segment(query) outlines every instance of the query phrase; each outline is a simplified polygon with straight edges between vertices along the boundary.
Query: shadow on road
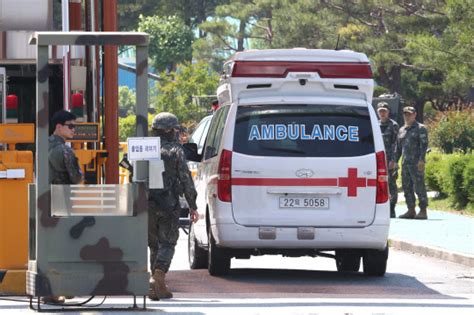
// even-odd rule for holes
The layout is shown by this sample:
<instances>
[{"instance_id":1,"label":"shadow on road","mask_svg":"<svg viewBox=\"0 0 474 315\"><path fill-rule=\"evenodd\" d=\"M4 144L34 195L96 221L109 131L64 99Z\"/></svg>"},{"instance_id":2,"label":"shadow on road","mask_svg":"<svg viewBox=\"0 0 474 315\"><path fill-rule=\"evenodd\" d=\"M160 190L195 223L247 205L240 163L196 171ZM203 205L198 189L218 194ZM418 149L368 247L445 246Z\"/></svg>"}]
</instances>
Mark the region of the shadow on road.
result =
<instances>
[{"instance_id":1,"label":"shadow on road","mask_svg":"<svg viewBox=\"0 0 474 315\"><path fill-rule=\"evenodd\" d=\"M220 277L211 277L206 270L194 270L170 271L167 278L169 285L173 292L185 294L186 297L225 298L237 297L242 298L286 298L305 297L312 298L322 294L326 297L351 298L391 298L418 299L423 298L432 299L453 298L429 288L415 278L401 274L393 273L388 273L383 277L369 277L361 273L341 273L330 271L296 270L279 269L231 269L229 275Z\"/></svg>"}]
</instances>

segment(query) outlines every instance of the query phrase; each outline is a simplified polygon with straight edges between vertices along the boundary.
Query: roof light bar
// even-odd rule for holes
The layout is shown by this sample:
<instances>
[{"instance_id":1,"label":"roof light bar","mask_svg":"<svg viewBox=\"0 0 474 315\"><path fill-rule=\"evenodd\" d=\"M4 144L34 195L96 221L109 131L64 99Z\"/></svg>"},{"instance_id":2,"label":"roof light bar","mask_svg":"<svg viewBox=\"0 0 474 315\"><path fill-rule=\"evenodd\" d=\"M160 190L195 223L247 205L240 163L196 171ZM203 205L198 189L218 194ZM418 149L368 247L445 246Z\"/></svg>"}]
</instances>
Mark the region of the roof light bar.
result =
<instances>
[{"instance_id":1,"label":"roof light bar","mask_svg":"<svg viewBox=\"0 0 474 315\"><path fill-rule=\"evenodd\" d=\"M321 78L344 78L367 79L372 79L373 77L370 65L369 63L350 62L305 62L283 61L235 61L232 73L232 77L254 77L277 78L285 78L289 72L317 72Z\"/></svg>"}]
</instances>

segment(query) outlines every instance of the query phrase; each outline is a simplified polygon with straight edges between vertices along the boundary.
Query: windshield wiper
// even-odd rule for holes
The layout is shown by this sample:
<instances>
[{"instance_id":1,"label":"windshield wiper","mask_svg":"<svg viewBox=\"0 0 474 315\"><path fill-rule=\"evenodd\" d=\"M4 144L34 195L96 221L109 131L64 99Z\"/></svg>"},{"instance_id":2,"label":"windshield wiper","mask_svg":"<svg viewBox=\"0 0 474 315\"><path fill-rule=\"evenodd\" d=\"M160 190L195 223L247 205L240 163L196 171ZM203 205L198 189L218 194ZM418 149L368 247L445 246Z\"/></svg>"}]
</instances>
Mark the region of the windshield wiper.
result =
<instances>
[{"instance_id":1,"label":"windshield wiper","mask_svg":"<svg viewBox=\"0 0 474 315\"><path fill-rule=\"evenodd\" d=\"M276 147L272 147L262 146L261 148L266 150L275 151L290 153L301 154L306 154L306 152L301 150L295 149L282 148Z\"/></svg>"}]
</instances>

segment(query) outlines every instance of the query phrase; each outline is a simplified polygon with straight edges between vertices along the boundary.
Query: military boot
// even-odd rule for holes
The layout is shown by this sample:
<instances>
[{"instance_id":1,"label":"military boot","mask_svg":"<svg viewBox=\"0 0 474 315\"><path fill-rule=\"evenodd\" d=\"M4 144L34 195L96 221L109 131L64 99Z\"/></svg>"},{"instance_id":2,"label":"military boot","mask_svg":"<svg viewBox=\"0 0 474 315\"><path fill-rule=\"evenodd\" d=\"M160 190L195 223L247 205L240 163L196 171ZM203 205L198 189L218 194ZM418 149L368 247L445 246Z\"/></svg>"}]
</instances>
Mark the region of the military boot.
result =
<instances>
[{"instance_id":1,"label":"military boot","mask_svg":"<svg viewBox=\"0 0 474 315\"><path fill-rule=\"evenodd\" d=\"M396 218L395 208L395 204L390 204L390 218Z\"/></svg>"},{"instance_id":2,"label":"military boot","mask_svg":"<svg viewBox=\"0 0 474 315\"><path fill-rule=\"evenodd\" d=\"M152 277L150 281L151 286L150 291L149 298L152 300L156 300L172 298L174 296L173 295L168 289L165 282L165 272L159 269L155 269L155 270Z\"/></svg>"},{"instance_id":3,"label":"military boot","mask_svg":"<svg viewBox=\"0 0 474 315\"><path fill-rule=\"evenodd\" d=\"M414 208L408 208L408 211L405 213L399 216L399 218L404 219L414 219L416 215L416 212Z\"/></svg>"},{"instance_id":4,"label":"military boot","mask_svg":"<svg viewBox=\"0 0 474 315\"><path fill-rule=\"evenodd\" d=\"M419 213L415 216L415 219L426 220L427 218L427 209L425 206L424 208L420 208L420 209Z\"/></svg>"}]
</instances>

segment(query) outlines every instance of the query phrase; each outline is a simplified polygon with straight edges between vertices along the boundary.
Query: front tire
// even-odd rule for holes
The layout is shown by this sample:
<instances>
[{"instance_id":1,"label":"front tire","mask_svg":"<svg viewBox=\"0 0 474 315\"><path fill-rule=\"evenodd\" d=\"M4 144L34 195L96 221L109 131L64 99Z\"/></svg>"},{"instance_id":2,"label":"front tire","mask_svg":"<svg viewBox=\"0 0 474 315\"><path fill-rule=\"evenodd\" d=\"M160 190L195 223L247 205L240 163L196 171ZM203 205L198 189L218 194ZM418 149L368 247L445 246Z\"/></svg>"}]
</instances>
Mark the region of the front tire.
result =
<instances>
[{"instance_id":1,"label":"front tire","mask_svg":"<svg viewBox=\"0 0 474 315\"><path fill-rule=\"evenodd\" d=\"M363 258L363 265L364 273L369 276L384 276L387 266L388 255L389 251L388 244L384 250L379 250L369 249L365 251Z\"/></svg>"},{"instance_id":2,"label":"front tire","mask_svg":"<svg viewBox=\"0 0 474 315\"><path fill-rule=\"evenodd\" d=\"M206 250L200 247L196 239L194 229L194 225L195 224L191 223L189 231L188 240L188 258L190 269L206 269L208 262L208 254Z\"/></svg>"},{"instance_id":3,"label":"front tire","mask_svg":"<svg viewBox=\"0 0 474 315\"><path fill-rule=\"evenodd\" d=\"M211 228L209 227L208 235L209 239L208 260L208 270L210 275L214 276L218 276L227 275L230 269L230 262L231 258L225 253L223 249L217 247L216 242L212 234Z\"/></svg>"}]
</instances>

